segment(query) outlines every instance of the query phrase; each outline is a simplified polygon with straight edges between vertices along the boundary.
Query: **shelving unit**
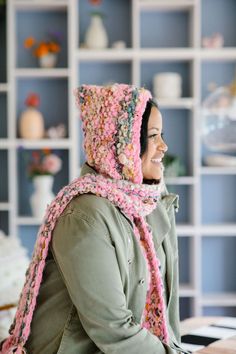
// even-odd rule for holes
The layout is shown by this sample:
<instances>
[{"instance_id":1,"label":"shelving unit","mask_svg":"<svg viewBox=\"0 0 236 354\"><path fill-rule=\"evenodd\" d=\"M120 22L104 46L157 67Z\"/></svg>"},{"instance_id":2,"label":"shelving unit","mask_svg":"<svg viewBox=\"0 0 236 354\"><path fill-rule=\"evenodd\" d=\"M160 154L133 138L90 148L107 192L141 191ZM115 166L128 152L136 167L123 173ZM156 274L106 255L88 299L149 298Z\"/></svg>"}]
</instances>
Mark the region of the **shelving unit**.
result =
<instances>
[{"instance_id":1,"label":"shelving unit","mask_svg":"<svg viewBox=\"0 0 236 354\"><path fill-rule=\"evenodd\" d=\"M235 190L236 168L210 167L204 166L202 162L206 150L202 148L200 126L200 108L202 100L206 97L209 82L214 81L219 85L225 85L231 81L235 71L236 55L236 33L234 24L236 19L236 0L218 0L217 3L213 0L139 0L103 1L99 8L106 14L104 21L109 37L109 48L102 50L90 50L80 47L84 39L84 34L89 22L89 12L94 9L88 2L80 0L64 0L56 1L36 0L32 1L12 0L8 2L7 52L8 56L7 80L0 80L0 98L4 97L7 114L5 121L5 133L0 136L0 150L7 159L6 180L7 199L0 196L0 229L3 225L10 235L18 235L31 252L40 220L32 218L27 200L32 192L32 186L22 172L24 168L21 156L22 149L31 150L46 147L58 150L63 154L64 174L56 177L55 192L64 184L76 177L85 158L82 149L82 137L72 89L83 83L102 84L112 81L132 83L139 86L143 85L153 91L152 79L154 74L164 71L175 71L181 74L183 81L183 97L175 100L157 100L164 118L164 130L170 153L179 154L186 166L186 176L166 179L170 191L177 192L180 196L180 211L176 214L177 222L177 232L179 237L181 317L205 314L224 314L228 315L236 313L236 280L229 289L224 284L225 278L234 280L235 258L230 253L225 260L229 270L217 282L222 285L222 291L208 289L211 279L204 267L203 256L213 262L214 258L214 246L226 245L229 240L231 247L236 246L236 219ZM60 118L66 123L68 131L67 138L61 140L47 139L32 141L20 139L17 134L17 123L23 104L25 84L32 88L39 87L56 107L56 99L64 104ZM40 69L29 53L22 49L24 36L32 33L39 38L42 34L41 24L44 16L53 20L49 26L61 26L64 36L61 60L55 69ZM225 38L225 47L218 49L206 49L201 47L201 38L212 34L217 31L217 22ZM112 49L110 44L120 39L127 43L127 49ZM50 109L46 103L42 112L46 115ZM34 29L30 17L36 20ZM224 196L227 192L220 208L220 198ZM211 20L213 9L215 18ZM212 252L206 253L209 247Z\"/></svg>"}]
</instances>

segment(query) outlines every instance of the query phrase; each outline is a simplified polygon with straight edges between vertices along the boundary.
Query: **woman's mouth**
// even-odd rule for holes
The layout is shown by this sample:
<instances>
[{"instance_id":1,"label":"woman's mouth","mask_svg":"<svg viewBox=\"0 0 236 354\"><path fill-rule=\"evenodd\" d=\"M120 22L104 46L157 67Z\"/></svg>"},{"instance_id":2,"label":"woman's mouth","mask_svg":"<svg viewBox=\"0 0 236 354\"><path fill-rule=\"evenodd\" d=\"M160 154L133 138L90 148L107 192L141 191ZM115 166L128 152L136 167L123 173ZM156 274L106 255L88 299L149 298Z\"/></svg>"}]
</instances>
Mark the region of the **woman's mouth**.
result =
<instances>
[{"instance_id":1,"label":"woman's mouth","mask_svg":"<svg viewBox=\"0 0 236 354\"><path fill-rule=\"evenodd\" d=\"M158 158L156 159L151 159L151 162L156 164L160 164L162 162L162 158Z\"/></svg>"}]
</instances>

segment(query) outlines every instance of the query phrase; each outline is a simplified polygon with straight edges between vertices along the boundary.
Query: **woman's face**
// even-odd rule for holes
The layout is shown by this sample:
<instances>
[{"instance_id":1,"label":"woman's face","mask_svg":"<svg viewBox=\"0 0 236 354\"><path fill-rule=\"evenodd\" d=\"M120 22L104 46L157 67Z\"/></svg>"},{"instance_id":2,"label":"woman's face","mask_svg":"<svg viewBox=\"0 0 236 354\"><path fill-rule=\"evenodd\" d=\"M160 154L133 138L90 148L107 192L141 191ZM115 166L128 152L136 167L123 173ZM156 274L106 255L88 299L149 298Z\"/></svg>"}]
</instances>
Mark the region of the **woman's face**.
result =
<instances>
[{"instance_id":1,"label":"woman's face","mask_svg":"<svg viewBox=\"0 0 236 354\"><path fill-rule=\"evenodd\" d=\"M141 158L142 162L142 167L143 179L151 180L153 179L157 180L162 178L163 170L162 160L164 155L168 148L162 138L162 116L160 112L156 107L151 107L151 113L149 117L147 131L147 139L148 139L146 151L144 153Z\"/></svg>"}]
</instances>

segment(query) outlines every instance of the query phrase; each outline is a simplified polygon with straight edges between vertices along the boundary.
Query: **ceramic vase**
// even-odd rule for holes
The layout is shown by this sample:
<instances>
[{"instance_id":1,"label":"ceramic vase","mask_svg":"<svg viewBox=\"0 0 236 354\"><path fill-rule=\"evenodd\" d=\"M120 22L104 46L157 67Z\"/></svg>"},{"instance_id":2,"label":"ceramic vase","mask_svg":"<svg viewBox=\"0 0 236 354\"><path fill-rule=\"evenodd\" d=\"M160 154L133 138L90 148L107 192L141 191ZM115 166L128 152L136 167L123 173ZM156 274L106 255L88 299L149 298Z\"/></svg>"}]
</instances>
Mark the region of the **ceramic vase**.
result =
<instances>
[{"instance_id":1,"label":"ceramic vase","mask_svg":"<svg viewBox=\"0 0 236 354\"><path fill-rule=\"evenodd\" d=\"M107 47L108 45L108 38L107 33L100 15L92 15L90 24L86 32L85 37L85 43L87 48L92 49L102 49Z\"/></svg>"},{"instance_id":2,"label":"ceramic vase","mask_svg":"<svg viewBox=\"0 0 236 354\"><path fill-rule=\"evenodd\" d=\"M40 57L39 58L39 66L42 68L54 68L56 66L57 60L57 54L53 53L49 53Z\"/></svg>"},{"instance_id":3,"label":"ceramic vase","mask_svg":"<svg viewBox=\"0 0 236 354\"><path fill-rule=\"evenodd\" d=\"M49 175L40 175L42 176L37 176L33 178L33 181L34 191L30 198L30 203L32 211L33 217L37 218L42 220L45 214L47 206L53 200L55 196L52 191L53 183L54 179L53 176Z\"/></svg>"},{"instance_id":4,"label":"ceramic vase","mask_svg":"<svg viewBox=\"0 0 236 354\"><path fill-rule=\"evenodd\" d=\"M42 139L44 136L44 119L42 113L33 107L30 107L23 111L20 117L19 124L19 133L21 138L28 139Z\"/></svg>"}]
</instances>

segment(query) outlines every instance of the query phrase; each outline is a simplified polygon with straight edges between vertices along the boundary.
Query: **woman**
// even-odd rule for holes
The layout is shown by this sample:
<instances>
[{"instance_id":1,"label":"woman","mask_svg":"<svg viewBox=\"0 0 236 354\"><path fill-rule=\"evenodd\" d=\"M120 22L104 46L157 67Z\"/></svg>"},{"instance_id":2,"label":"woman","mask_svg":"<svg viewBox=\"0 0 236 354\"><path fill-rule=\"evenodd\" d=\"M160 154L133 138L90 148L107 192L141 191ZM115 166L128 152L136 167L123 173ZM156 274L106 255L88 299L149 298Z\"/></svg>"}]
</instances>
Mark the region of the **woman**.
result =
<instances>
[{"instance_id":1,"label":"woman","mask_svg":"<svg viewBox=\"0 0 236 354\"><path fill-rule=\"evenodd\" d=\"M178 278L177 272L178 266L177 241L174 226L174 209L178 203L177 196L165 191L162 175L163 171L162 162L167 147L162 138L162 119L160 111L151 99L150 91L123 84L116 84L109 87L83 85L75 92L81 113L84 135L84 146L88 162L83 166L81 176L62 189L47 210L44 223L40 229L32 262L27 273L26 281L19 304L15 322L10 330L11 336L5 341L1 353L6 353L9 348L15 347L20 354L24 346L29 354L42 354L64 353L69 354L122 353L137 354L150 353L171 354L183 352L179 347Z\"/></svg>"}]
</instances>

